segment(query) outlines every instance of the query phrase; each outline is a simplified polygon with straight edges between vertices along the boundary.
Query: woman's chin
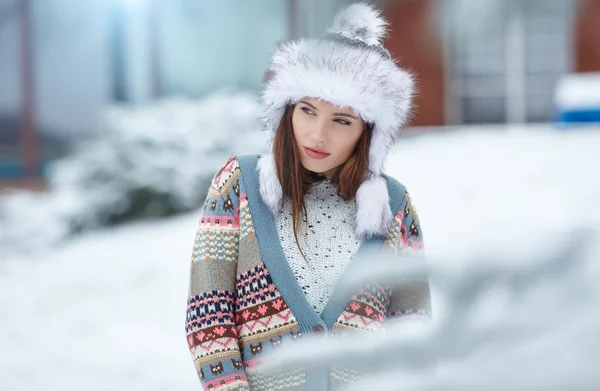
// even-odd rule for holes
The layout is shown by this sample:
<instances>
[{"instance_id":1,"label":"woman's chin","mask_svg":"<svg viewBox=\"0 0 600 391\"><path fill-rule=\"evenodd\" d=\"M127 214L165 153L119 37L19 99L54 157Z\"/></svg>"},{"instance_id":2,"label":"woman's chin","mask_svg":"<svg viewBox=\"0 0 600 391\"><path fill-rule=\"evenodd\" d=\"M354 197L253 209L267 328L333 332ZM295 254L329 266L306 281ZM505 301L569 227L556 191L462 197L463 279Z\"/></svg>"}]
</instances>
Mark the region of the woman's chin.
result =
<instances>
[{"instance_id":1,"label":"woman's chin","mask_svg":"<svg viewBox=\"0 0 600 391\"><path fill-rule=\"evenodd\" d=\"M320 176L326 176L326 173L332 168L322 166L322 165L308 163L306 162L302 162L302 166L307 170L312 172Z\"/></svg>"}]
</instances>

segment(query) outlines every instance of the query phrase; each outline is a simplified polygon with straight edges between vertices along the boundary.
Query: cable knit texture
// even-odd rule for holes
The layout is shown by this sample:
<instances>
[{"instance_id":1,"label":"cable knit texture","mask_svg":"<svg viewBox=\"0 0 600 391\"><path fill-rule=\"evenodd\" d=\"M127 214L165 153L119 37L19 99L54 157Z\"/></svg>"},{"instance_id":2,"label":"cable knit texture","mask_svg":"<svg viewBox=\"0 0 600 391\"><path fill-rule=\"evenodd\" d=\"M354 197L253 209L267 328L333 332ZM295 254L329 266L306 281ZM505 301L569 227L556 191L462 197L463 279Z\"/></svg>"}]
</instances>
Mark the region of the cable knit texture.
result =
<instances>
[{"instance_id":1,"label":"cable knit texture","mask_svg":"<svg viewBox=\"0 0 600 391\"><path fill-rule=\"evenodd\" d=\"M334 285L358 249L360 244L354 232L353 225L356 213L356 200L346 201L338 194L335 186L328 180L324 180L313 185L304 198L308 221L301 215L302 222L298 234L299 244L306 257L306 261L302 256L294 237L292 219L291 200L286 197L281 211L276 218L277 229L282 246L287 259L308 301L318 313L322 312L331 294Z\"/></svg>"}]
</instances>

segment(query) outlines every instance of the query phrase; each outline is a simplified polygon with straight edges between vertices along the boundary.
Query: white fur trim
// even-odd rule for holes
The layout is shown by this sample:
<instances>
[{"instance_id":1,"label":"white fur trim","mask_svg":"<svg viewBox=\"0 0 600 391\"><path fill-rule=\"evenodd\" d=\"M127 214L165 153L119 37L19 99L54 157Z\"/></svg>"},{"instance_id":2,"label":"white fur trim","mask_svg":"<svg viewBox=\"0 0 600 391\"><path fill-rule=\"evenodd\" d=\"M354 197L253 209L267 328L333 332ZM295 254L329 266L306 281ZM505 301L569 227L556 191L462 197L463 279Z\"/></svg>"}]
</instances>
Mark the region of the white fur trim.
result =
<instances>
[{"instance_id":1,"label":"white fur trim","mask_svg":"<svg viewBox=\"0 0 600 391\"><path fill-rule=\"evenodd\" d=\"M392 223L393 218L389 202L389 197L386 180L382 177L377 176L367 180L361 184L356 194L357 212L355 230L357 237L361 238L365 236L370 236L375 235L384 236L387 234Z\"/></svg>"},{"instance_id":2,"label":"white fur trim","mask_svg":"<svg viewBox=\"0 0 600 391\"><path fill-rule=\"evenodd\" d=\"M283 197L282 187L277 176L274 158L273 154L266 154L260 156L257 164L257 168L259 172L259 190L261 197L274 216L278 215L281 209Z\"/></svg>"},{"instance_id":3,"label":"white fur trim","mask_svg":"<svg viewBox=\"0 0 600 391\"><path fill-rule=\"evenodd\" d=\"M268 124L267 131L271 140L279 126L285 107L290 104L294 104L304 97L315 97L344 108L353 108L365 121L376 124L379 131L394 139L407 120L411 106L414 84L412 75L396 66L393 60L385 57L381 52L371 49L365 45L352 45L330 40L302 40L281 45L274 55L265 77L266 85L262 98L264 104L263 121Z\"/></svg>"}]
</instances>

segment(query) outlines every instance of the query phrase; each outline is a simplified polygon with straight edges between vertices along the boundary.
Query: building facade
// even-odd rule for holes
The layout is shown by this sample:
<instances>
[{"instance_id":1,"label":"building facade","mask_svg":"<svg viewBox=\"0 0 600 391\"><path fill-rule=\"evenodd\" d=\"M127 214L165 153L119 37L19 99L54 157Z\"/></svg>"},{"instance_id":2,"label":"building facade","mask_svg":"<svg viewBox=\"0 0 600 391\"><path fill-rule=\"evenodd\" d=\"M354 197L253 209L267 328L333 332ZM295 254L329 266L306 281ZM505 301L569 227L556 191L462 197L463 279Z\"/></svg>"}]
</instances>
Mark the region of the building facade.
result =
<instances>
[{"instance_id":1,"label":"building facade","mask_svg":"<svg viewBox=\"0 0 600 391\"><path fill-rule=\"evenodd\" d=\"M553 100L554 88L559 77L565 73L600 71L600 0L517 0L511 1L477 0L399 0L385 2L384 8L393 30L386 44L402 65L414 71L418 78L420 92L416 98L416 111L412 124L416 126L432 126L467 123L519 123L552 121L554 115Z\"/></svg>"}]
</instances>

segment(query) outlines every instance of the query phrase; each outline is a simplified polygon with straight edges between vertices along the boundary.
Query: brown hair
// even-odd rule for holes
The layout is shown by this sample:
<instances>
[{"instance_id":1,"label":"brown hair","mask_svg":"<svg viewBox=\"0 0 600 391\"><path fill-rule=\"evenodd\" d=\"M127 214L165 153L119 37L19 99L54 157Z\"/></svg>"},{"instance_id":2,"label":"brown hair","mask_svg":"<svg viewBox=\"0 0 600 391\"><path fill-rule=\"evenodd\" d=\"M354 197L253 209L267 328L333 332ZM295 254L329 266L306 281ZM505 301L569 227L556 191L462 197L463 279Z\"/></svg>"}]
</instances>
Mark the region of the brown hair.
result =
<instances>
[{"instance_id":1,"label":"brown hair","mask_svg":"<svg viewBox=\"0 0 600 391\"><path fill-rule=\"evenodd\" d=\"M302 212L307 219L306 209L304 203L304 196L311 185L324 179L323 177L304 168L301 163L300 155L293 132L292 118L295 105L287 105L274 139L273 148L274 159L278 178L282 186L283 195L290 198L292 209L292 222L296 243L302 255L306 259L305 255L299 245L298 238L298 231L300 224L300 215ZM359 187L366 178L369 164L369 151L372 135L373 126L365 122L364 130L351 156L338 169L331 181L336 187L339 194L344 200L348 201L354 198Z\"/></svg>"}]
</instances>

